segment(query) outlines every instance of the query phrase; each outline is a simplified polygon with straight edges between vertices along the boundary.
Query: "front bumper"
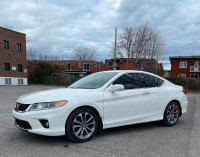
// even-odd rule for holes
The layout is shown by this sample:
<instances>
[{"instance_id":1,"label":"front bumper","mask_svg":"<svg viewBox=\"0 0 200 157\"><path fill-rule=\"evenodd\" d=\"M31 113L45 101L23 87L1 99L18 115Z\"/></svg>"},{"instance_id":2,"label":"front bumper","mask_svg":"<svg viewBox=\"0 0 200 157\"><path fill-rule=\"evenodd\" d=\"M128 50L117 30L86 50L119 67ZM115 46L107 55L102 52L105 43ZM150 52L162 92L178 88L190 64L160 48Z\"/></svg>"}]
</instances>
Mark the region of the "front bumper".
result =
<instances>
[{"instance_id":1,"label":"front bumper","mask_svg":"<svg viewBox=\"0 0 200 157\"><path fill-rule=\"evenodd\" d=\"M21 129L24 130L26 130L32 133L49 136L56 136L65 135L65 124L70 112L69 111L65 106L57 108L44 110L37 111L23 112L22 113L18 112L13 109L12 114L14 118L23 123L23 124L27 122L29 125L30 123L31 128L28 128L22 127L15 122L16 126ZM49 124L49 128L44 128L39 120L48 120Z\"/></svg>"}]
</instances>

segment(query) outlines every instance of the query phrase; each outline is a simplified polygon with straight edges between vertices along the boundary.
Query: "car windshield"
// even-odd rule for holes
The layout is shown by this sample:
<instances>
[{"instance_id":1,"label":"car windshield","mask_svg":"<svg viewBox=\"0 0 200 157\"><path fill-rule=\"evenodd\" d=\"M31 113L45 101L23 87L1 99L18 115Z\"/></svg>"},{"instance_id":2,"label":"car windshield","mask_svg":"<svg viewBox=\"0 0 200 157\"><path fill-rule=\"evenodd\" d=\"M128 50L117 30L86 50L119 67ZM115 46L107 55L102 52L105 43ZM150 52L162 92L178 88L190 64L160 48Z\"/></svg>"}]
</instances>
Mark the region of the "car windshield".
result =
<instances>
[{"instance_id":1,"label":"car windshield","mask_svg":"<svg viewBox=\"0 0 200 157\"><path fill-rule=\"evenodd\" d=\"M81 79L69 86L69 88L74 88L91 89L96 89L102 87L104 85L112 78L119 73L117 72L103 72L99 73L95 73Z\"/></svg>"}]
</instances>

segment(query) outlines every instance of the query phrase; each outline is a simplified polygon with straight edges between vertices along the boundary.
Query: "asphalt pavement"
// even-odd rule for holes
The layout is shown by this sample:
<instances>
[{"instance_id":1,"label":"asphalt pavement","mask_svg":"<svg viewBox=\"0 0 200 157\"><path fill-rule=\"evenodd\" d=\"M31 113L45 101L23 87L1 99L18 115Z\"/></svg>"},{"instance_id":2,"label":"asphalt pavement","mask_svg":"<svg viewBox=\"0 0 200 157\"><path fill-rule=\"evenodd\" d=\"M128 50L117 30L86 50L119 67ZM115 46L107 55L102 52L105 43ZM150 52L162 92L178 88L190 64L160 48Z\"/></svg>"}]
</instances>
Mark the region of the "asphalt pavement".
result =
<instances>
[{"instance_id":1,"label":"asphalt pavement","mask_svg":"<svg viewBox=\"0 0 200 157\"><path fill-rule=\"evenodd\" d=\"M63 136L57 137L49 137L33 134L20 130L14 126L14 119L11 113L17 98L22 95L31 92L39 90L44 90L54 88L58 88L60 87L46 86L0 86L0 157L25 157L29 156L34 157L60 157L72 157L95 157L117 157L119 156L124 157L128 156L133 157L200 157L200 94L188 94L189 105L188 106L188 112L182 116L176 126L172 127L164 127L159 122L155 122L128 126L104 130L90 141L85 143L72 143Z\"/></svg>"}]
</instances>

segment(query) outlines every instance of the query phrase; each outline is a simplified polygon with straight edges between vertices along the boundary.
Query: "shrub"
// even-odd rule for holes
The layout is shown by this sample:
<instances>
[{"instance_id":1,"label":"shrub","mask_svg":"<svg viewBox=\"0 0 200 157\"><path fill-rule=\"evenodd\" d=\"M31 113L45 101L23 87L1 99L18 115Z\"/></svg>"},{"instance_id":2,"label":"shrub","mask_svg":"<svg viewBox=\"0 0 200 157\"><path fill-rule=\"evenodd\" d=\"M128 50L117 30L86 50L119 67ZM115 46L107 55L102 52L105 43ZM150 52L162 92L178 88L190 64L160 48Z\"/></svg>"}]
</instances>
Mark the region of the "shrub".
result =
<instances>
[{"instance_id":1,"label":"shrub","mask_svg":"<svg viewBox=\"0 0 200 157\"><path fill-rule=\"evenodd\" d=\"M198 79L194 79L188 78L190 79L186 78L181 78L170 77L166 78L166 79L173 83L184 87L185 89L193 91L200 91L200 81Z\"/></svg>"}]
</instances>

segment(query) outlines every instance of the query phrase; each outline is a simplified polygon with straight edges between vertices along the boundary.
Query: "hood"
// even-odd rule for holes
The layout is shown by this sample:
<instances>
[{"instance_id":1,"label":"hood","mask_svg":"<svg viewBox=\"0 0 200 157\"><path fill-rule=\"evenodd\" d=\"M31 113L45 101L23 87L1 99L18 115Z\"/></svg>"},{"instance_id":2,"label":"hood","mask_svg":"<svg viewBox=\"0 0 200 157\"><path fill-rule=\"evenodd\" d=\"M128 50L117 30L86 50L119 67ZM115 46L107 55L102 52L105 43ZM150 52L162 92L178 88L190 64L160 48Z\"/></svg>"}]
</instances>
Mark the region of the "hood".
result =
<instances>
[{"instance_id":1,"label":"hood","mask_svg":"<svg viewBox=\"0 0 200 157\"><path fill-rule=\"evenodd\" d=\"M17 101L18 103L27 104L31 104L41 102L49 102L53 101L68 100L69 97L72 96L76 96L78 95L87 93L92 91L94 89L80 89L64 88L60 88L58 89L54 89L42 91L35 92L27 94L24 95L18 98Z\"/></svg>"}]
</instances>

